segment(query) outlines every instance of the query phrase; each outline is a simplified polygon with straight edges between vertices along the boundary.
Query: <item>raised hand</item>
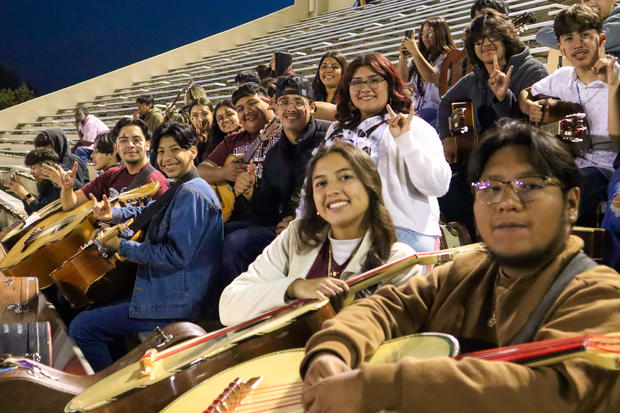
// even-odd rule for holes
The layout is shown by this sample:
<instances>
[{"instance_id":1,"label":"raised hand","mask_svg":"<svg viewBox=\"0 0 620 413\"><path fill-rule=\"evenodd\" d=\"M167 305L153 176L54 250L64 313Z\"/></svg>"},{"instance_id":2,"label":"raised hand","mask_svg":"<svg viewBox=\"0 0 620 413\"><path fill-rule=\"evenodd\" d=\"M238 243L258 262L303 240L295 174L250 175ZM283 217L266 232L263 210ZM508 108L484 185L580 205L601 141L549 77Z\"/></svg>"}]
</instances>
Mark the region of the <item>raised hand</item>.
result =
<instances>
[{"instance_id":1,"label":"raised hand","mask_svg":"<svg viewBox=\"0 0 620 413\"><path fill-rule=\"evenodd\" d=\"M91 193L89 196L91 200L95 201L92 212L93 212L93 217L101 221L110 221L113 217L112 209L106 195L104 194L101 201L98 202L94 195Z\"/></svg>"},{"instance_id":2,"label":"raised hand","mask_svg":"<svg viewBox=\"0 0 620 413\"><path fill-rule=\"evenodd\" d=\"M414 105L412 103L409 114L407 115L400 113L396 114L388 103L386 107L389 115L388 124L391 134L395 139L402 135L406 133L410 130L410 125L412 120L415 115Z\"/></svg>"},{"instance_id":3,"label":"raised hand","mask_svg":"<svg viewBox=\"0 0 620 413\"><path fill-rule=\"evenodd\" d=\"M16 180L12 173L11 176L3 182L3 186L7 189L12 192L18 197L23 200L29 192Z\"/></svg>"},{"instance_id":4,"label":"raised hand","mask_svg":"<svg viewBox=\"0 0 620 413\"><path fill-rule=\"evenodd\" d=\"M493 56L493 71L489 74L489 78L488 83L492 91L499 101L503 101L507 94L509 87L510 79L513 69L513 65L511 65L506 73L502 72L500 68L498 63L497 56Z\"/></svg>"},{"instance_id":5,"label":"raised hand","mask_svg":"<svg viewBox=\"0 0 620 413\"><path fill-rule=\"evenodd\" d=\"M254 185L256 182L256 175L255 166L253 162L249 162L251 163L247 167L247 171L240 173L237 177L235 181L234 190L236 196L243 195L250 200L252 194Z\"/></svg>"},{"instance_id":6,"label":"raised hand","mask_svg":"<svg viewBox=\"0 0 620 413\"><path fill-rule=\"evenodd\" d=\"M291 298L304 299L322 299L335 296L341 294L343 295L347 293L349 289L348 284L343 280L337 278L327 277L320 277L322 278L304 279L298 279L291 283L287 289L286 295Z\"/></svg>"},{"instance_id":7,"label":"raised hand","mask_svg":"<svg viewBox=\"0 0 620 413\"><path fill-rule=\"evenodd\" d=\"M57 187L61 187L62 185L61 175L57 169L57 165L53 166L43 163L40 170L41 177L48 180Z\"/></svg>"},{"instance_id":8,"label":"raised hand","mask_svg":"<svg viewBox=\"0 0 620 413\"><path fill-rule=\"evenodd\" d=\"M401 45L401 47L403 47L411 54L415 54L413 53L417 51L418 47L417 43L415 41L415 31L413 28L411 37L406 37L402 40Z\"/></svg>"},{"instance_id":9,"label":"raised hand","mask_svg":"<svg viewBox=\"0 0 620 413\"><path fill-rule=\"evenodd\" d=\"M609 86L615 85L619 82L618 73L615 67L615 63L617 62L617 58L607 54L605 50L606 41L604 38L599 45L598 52L598 59L594 64L591 69L597 76L598 79L608 83Z\"/></svg>"},{"instance_id":10,"label":"raised hand","mask_svg":"<svg viewBox=\"0 0 620 413\"><path fill-rule=\"evenodd\" d=\"M60 165L56 165L56 169L58 173L60 186L61 188L72 189L74 184L77 172L78 165L76 160L71 171L65 171Z\"/></svg>"}]
</instances>

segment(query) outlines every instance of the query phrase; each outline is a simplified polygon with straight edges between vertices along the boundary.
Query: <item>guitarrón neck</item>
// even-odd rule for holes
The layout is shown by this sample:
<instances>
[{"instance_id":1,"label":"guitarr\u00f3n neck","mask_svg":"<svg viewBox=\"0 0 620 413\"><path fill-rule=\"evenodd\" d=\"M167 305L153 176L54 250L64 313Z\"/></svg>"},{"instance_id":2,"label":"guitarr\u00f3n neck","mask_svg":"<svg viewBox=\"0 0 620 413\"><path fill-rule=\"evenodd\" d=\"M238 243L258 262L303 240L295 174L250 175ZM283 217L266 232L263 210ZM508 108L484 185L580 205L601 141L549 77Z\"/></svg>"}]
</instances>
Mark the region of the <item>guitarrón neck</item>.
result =
<instances>
[{"instance_id":1,"label":"guitarr\u00f3n neck","mask_svg":"<svg viewBox=\"0 0 620 413\"><path fill-rule=\"evenodd\" d=\"M514 362L520 364L527 364L544 360L550 358L555 358L559 356L582 352L586 350L589 339L589 335L579 335L563 338L553 339L487 350L459 355L456 359L462 359L467 357L471 357L486 360Z\"/></svg>"}]
</instances>

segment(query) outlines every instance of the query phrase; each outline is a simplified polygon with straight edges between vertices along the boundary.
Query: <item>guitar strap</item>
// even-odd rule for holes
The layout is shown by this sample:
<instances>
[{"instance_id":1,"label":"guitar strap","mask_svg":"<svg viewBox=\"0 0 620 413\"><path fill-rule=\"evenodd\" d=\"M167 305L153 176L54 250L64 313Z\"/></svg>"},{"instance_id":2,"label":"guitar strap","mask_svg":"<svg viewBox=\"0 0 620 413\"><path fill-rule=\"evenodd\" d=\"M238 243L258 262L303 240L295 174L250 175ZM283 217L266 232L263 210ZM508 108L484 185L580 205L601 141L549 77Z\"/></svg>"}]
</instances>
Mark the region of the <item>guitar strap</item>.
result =
<instances>
[{"instance_id":1,"label":"guitar strap","mask_svg":"<svg viewBox=\"0 0 620 413\"><path fill-rule=\"evenodd\" d=\"M151 173L155 171L155 168L151 165L150 164L146 166L136 175L134 177L130 183L126 188L125 191L127 191L138 187L145 183L145 182L147 178Z\"/></svg>"},{"instance_id":2,"label":"guitar strap","mask_svg":"<svg viewBox=\"0 0 620 413\"><path fill-rule=\"evenodd\" d=\"M579 252L564 268L557 277L536 308L528 321L517 335L512 340L509 345L523 344L532 341L536 333L539 329L545 316L546 316L549 310L558 297L574 277L590 268L597 266L598 264L590 258L584 252Z\"/></svg>"},{"instance_id":3,"label":"guitar strap","mask_svg":"<svg viewBox=\"0 0 620 413\"><path fill-rule=\"evenodd\" d=\"M180 178L160 197L146 208L143 211L128 228L129 233L132 235L144 228L146 228L153 218L159 213L165 211L165 210L182 184L199 176L198 172L194 169Z\"/></svg>"}]
</instances>

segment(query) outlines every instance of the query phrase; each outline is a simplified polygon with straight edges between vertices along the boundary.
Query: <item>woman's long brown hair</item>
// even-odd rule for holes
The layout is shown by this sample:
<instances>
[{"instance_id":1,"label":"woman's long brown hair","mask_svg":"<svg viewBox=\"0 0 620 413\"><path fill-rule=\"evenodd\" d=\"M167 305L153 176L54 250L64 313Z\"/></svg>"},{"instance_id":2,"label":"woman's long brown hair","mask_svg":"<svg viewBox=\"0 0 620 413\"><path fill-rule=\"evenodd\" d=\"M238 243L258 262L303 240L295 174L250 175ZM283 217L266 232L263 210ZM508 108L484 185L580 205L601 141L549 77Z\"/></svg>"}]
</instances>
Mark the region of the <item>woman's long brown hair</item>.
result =
<instances>
[{"instance_id":1,"label":"woman's long brown hair","mask_svg":"<svg viewBox=\"0 0 620 413\"><path fill-rule=\"evenodd\" d=\"M420 26L418 34L418 47L423 57L432 65L434 65L436 61L442 54L447 53L451 50L456 48L452 37L450 29L446 21L441 17L434 16L424 21ZM433 45L429 48L426 47L422 39L423 26L426 25L433 29L434 36L433 39ZM409 73L409 79L418 72L416 65L412 63Z\"/></svg>"},{"instance_id":2,"label":"woman's long brown hair","mask_svg":"<svg viewBox=\"0 0 620 413\"><path fill-rule=\"evenodd\" d=\"M391 217L383 202L381 180L376 165L364 151L348 143L340 142L328 147L322 147L311 161L309 165L304 188L305 192L303 200L304 216L300 221L299 228L299 243L298 252L302 252L310 248L316 247L325 240L330 227L328 223L318 215L313 196L313 186L312 179L317 162L330 154L337 154L343 157L350 165L357 177L362 183L368 194L369 204L363 223L370 230L371 246L364 264L365 269L373 268L386 262L390 255L391 248L396 239L394 228Z\"/></svg>"}]
</instances>

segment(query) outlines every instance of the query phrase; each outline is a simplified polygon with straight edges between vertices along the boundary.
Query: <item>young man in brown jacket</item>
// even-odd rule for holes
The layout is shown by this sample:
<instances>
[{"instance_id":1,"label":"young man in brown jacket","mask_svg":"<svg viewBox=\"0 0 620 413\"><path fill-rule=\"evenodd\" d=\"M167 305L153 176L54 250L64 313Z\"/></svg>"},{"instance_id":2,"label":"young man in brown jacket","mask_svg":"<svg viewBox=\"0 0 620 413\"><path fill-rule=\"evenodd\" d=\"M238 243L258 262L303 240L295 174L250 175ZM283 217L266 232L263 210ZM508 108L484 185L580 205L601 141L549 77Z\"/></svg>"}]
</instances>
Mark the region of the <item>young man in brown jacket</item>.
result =
<instances>
[{"instance_id":1,"label":"young man in brown jacket","mask_svg":"<svg viewBox=\"0 0 620 413\"><path fill-rule=\"evenodd\" d=\"M573 271L568 283L558 288L555 282L569 272L563 270L584 245L579 238L568 234L577 217L579 201L578 169L570 155L556 140L522 123L511 121L489 132L471 159L469 170L475 194L474 212L478 229L489 251L458 255L453 262L439 267L425 277L414 277L404 286L382 288L372 297L358 301L329 321L309 340L301 370L305 374L303 400L308 412L371 412L386 409L402 412L603 412L620 411L620 373L604 369L584 359L559 362L545 367L528 367L514 363L465 358L461 360L445 357L424 360L408 357L392 364L366 364L362 361L384 341L402 335L426 331L441 332L503 346L511 344L528 322L541 300L552 304L525 341L536 341L585 333L600 334L620 331L620 276L613 270L602 265ZM560 293L550 299L542 299L554 287Z\"/></svg>"}]
</instances>

